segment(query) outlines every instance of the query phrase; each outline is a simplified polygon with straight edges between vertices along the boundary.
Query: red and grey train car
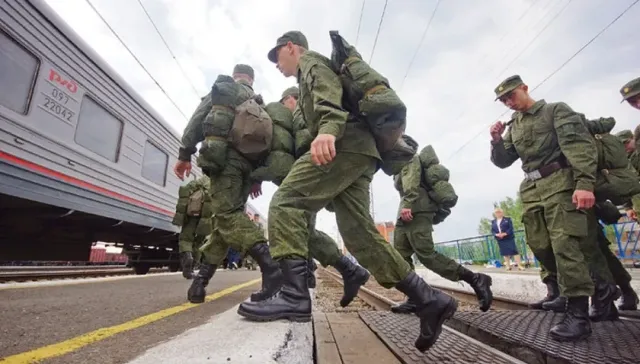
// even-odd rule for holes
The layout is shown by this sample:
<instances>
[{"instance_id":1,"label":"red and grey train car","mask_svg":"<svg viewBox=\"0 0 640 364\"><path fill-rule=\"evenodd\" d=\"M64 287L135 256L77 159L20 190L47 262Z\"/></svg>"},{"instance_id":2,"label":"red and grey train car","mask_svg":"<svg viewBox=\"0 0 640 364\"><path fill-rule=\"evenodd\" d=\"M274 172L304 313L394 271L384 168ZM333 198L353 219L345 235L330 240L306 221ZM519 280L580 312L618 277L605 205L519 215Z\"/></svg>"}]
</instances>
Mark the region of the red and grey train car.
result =
<instances>
[{"instance_id":1,"label":"red and grey train car","mask_svg":"<svg viewBox=\"0 0 640 364\"><path fill-rule=\"evenodd\" d=\"M42 0L0 0L0 207L2 214L0 221L0 261L38 260L57 261L88 261L93 241L113 242L122 247L130 265L141 275L154 266L167 266L178 270L177 243L179 229L171 224L179 187L182 182L172 173L172 166L176 162L180 139L164 119ZM202 174L194 168L197 177Z\"/></svg>"}]
</instances>

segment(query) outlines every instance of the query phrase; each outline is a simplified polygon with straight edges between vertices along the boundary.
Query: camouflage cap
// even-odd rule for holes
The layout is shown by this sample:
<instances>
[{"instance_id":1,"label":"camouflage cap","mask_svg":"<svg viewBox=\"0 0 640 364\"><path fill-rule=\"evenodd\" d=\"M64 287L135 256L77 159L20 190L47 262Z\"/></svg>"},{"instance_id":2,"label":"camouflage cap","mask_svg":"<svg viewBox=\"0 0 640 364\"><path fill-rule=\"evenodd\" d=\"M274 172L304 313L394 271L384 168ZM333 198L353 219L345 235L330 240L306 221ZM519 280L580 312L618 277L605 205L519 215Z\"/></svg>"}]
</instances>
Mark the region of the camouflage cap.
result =
<instances>
[{"instance_id":1,"label":"camouflage cap","mask_svg":"<svg viewBox=\"0 0 640 364\"><path fill-rule=\"evenodd\" d=\"M632 97L636 96L640 94L640 77L630 81L626 84L620 89L620 92L623 97L622 103L623 102L627 100Z\"/></svg>"},{"instance_id":2,"label":"camouflage cap","mask_svg":"<svg viewBox=\"0 0 640 364\"><path fill-rule=\"evenodd\" d=\"M273 63L277 63L277 50L281 47L285 45L289 42L302 47L308 50L308 43L306 38L302 32L298 31L288 31L278 38L275 46L269 51L268 55L268 59Z\"/></svg>"},{"instance_id":3,"label":"camouflage cap","mask_svg":"<svg viewBox=\"0 0 640 364\"><path fill-rule=\"evenodd\" d=\"M631 140L634 136L631 130L623 130L615 134L616 137L624 144L625 144Z\"/></svg>"},{"instance_id":4,"label":"camouflage cap","mask_svg":"<svg viewBox=\"0 0 640 364\"><path fill-rule=\"evenodd\" d=\"M236 73L244 74L249 76L253 79L255 78L254 75L254 71L252 67L248 65L244 64L238 64L234 67L233 71L234 75Z\"/></svg>"},{"instance_id":5,"label":"camouflage cap","mask_svg":"<svg viewBox=\"0 0 640 364\"><path fill-rule=\"evenodd\" d=\"M282 94L280 101L282 102L286 97L291 96L298 98L299 96L299 90L297 87L293 86L291 87L286 89Z\"/></svg>"},{"instance_id":6,"label":"camouflage cap","mask_svg":"<svg viewBox=\"0 0 640 364\"><path fill-rule=\"evenodd\" d=\"M496 95L496 100L497 100L506 94L514 90L520 85L524 83L519 75L514 75L509 77L502 82L496 87L494 91Z\"/></svg>"}]
</instances>

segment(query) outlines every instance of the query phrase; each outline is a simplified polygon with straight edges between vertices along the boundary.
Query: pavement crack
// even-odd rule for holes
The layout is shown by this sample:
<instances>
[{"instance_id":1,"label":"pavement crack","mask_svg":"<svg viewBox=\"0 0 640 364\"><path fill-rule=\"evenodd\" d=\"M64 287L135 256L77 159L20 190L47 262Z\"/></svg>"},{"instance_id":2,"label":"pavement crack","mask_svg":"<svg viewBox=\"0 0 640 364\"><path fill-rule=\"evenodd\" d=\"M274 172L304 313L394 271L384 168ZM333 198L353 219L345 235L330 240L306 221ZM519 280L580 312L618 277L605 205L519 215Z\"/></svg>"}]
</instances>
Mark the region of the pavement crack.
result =
<instances>
[{"instance_id":1,"label":"pavement crack","mask_svg":"<svg viewBox=\"0 0 640 364\"><path fill-rule=\"evenodd\" d=\"M293 333L291 328L290 327L285 335L283 345L282 343L276 352L275 354L274 352L273 359L277 362L281 362L278 360L280 360L283 354L287 349L289 345L289 344L293 338Z\"/></svg>"}]
</instances>

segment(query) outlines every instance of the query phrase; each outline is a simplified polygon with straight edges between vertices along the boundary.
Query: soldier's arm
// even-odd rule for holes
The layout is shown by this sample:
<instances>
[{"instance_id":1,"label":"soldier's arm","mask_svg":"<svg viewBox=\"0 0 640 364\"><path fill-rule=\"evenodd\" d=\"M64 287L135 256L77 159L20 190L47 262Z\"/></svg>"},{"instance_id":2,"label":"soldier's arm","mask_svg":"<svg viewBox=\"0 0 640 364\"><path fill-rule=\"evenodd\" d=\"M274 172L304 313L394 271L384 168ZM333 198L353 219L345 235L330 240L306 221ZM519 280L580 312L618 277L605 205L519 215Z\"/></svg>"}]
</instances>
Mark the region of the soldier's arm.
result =
<instances>
[{"instance_id":1,"label":"soldier's arm","mask_svg":"<svg viewBox=\"0 0 640 364\"><path fill-rule=\"evenodd\" d=\"M506 168L510 166L519 159L519 157L512 142L511 135L511 131L512 130L508 129L503 139L497 142L491 141L491 160L493 164L502 169Z\"/></svg>"},{"instance_id":2,"label":"soldier's arm","mask_svg":"<svg viewBox=\"0 0 640 364\"><path fill-rule=\"evenodd\" d=\"M419 197L419 193L421 177L421 167L419 159L416 155L410 163L405 166L401 171L401 177L403 193L401 204L402 208L410 209Z\"/></svg>"},{"instance_id":3,"label":"soldier's arm","mask_svg":"<svg viewBox=\"0 0 640 364\"><path fill-rule=\"evenodd\" d=\"M314 110L318 118L317 122L319 134L329 134L335 136L337 140L341 138L344 132L348 114L342 107L342 85L337 74L324 64L317 63L312 65L309 71L307 80L312 97Z\"/></svg>"},{"instance_id":4,"label":"soldier's arm","mask_svg":"<svg viewBox=\"0 0 640 364\"><path fill-rule=\"evenodd\" d=\"M212 105L210 92L202 100L196 109L188 123L185 129L181 140L183 145L179 150L179 160L184 161L190 161L192 156L197 150L196 145L204 139L202 122L211 109Z\"/></svg>"},{"instance_id":5,"label":"soldier's arm","mask_svg":"<svg viewBox=\"0 0 640 364\"><path fill-rule=\"evenodd\" d=\"M587 129L580 115L574 111L566 103L556 103L553 110L554 125L561 150L572 167L577 190L593 191L596 180L597 160L596 146L595 141Z\"/></svg>"}]
</instances>

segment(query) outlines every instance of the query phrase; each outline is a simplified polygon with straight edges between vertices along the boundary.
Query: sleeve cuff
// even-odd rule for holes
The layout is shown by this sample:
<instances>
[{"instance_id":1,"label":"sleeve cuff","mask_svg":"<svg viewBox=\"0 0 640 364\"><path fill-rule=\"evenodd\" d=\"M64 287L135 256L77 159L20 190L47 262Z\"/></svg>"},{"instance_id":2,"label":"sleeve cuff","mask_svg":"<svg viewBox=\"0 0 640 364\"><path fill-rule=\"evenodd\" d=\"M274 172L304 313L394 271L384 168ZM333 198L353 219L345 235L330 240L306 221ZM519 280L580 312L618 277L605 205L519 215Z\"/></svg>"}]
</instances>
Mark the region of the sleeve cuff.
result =
<instances>
[{"instance_id":1,"label":"sleeve cuff","mask_svg":"<svg viewBox=\"0 0 640 364\"><path fill-rule=\"evenodd\" d=\"M338 137L340 133L340 126L334 123L326 123L319 128L319 134L328 134L332 135L337 138L339 138Z\"/></svg>"},{"instance_id":2,"label":"sleeve cuff","mask_svg":"<svg viewBox=\"0 0 640 364\"><path fill-rule=\"evenodd\" d=\"M594 184L590 182L580 181L578 181L576 185L576 190L583 190L593 192L594 188Z\"/></svg>"},{"instance_id":3,"label":"sleeve cuff","mask_svg":"<svg viewBox=\"0 0 640 364\"><path fill-rule=\"evenodd\" d=\"M178 156L178 160L186 162L191 162L191 157L192 153L185 148L181 147L180 146Z\"/></svg>"}]
</instances>

